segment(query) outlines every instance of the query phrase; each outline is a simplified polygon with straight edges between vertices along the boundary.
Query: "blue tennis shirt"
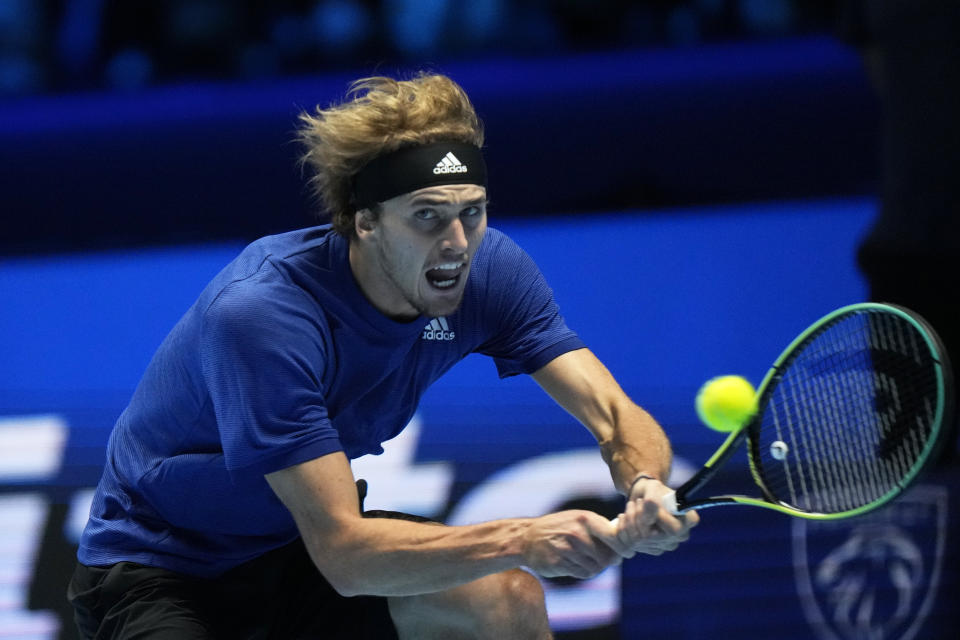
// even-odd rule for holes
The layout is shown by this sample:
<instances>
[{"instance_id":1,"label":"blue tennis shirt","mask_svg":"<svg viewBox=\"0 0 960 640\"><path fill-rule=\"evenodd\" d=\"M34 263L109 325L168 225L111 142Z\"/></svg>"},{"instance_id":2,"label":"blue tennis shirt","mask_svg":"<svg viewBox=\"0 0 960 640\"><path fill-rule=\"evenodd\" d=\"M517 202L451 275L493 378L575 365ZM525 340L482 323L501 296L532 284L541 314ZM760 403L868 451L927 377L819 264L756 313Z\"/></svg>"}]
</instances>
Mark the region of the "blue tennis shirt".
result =
<instances>
[{"instance_id":1,"label":"blue tennis shirt","mask_svg":"<svg viewBox=\"0 0 960 640\"><path fill-rule=\"evenodd\" d=\"M291 515L270 488L263 475L337 451L351 458L382 452L381 443L397 435L413 416L424 390L463 357L476 351L493 357L501 376L534 372L555 357L584 345L563 321L549 288L535 264L512 240L489 228L474 258L461 307L449 317L396 322L379 313L360 292L348 264L348 242L325 225L264 238L251 244L213 279L161 344L109 439L106 463L79 546L78 559L90 567L129 561L209 578L295 539L299 535Z\"/></svg>"}]
</instances>

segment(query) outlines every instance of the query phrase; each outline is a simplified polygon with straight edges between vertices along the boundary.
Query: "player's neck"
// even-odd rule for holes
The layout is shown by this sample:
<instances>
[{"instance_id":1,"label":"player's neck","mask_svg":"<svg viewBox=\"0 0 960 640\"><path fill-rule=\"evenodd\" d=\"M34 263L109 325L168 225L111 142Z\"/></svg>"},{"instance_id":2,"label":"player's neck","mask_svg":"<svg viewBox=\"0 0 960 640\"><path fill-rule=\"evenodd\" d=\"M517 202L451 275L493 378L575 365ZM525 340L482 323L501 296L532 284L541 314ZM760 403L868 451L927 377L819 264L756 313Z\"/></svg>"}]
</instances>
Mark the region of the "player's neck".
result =
<instances>
[{"instance_id":1,"label":"player's neck","mask_svg":"<svg viewBox=\"0 0 960 640\"><path fill-rule=\"evenodd\" d=\"M371 255L373 250L359 241L352 237L349 243L348 259L351 273L360 291L372 306L383 315L397 322L405 322L413 320L422 315L400 295L394 285L378 265L375 255Z\"/></svg>"}]
</instances>

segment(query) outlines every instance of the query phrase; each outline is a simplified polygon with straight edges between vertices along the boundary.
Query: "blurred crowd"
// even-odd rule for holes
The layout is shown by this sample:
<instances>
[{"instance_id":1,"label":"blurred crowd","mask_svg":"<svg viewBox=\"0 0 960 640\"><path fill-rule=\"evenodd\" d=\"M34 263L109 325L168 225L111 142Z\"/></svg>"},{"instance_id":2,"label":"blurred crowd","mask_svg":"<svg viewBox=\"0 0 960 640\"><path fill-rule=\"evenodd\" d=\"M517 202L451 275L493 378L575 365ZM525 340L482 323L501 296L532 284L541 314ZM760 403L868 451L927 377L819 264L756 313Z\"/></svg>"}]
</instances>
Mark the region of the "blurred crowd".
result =
<instances>
[{"instance_id":1,"label":"blurred crowd","mask_svg":"<svg viewBox=\"0 0 960 640\"><path fill-rule=\"evenodd\" d=\"M569 51L658 46L686 46L703 42L782 36L829 29L830 0L246 0L0 0L0 95L7 96L95 89L133 90L156 84L214 79L249 79L345 68L372 68L383 64L416 62L439 64L451 60L490 55L552 55Z\"/></svg>"}]
</instances>

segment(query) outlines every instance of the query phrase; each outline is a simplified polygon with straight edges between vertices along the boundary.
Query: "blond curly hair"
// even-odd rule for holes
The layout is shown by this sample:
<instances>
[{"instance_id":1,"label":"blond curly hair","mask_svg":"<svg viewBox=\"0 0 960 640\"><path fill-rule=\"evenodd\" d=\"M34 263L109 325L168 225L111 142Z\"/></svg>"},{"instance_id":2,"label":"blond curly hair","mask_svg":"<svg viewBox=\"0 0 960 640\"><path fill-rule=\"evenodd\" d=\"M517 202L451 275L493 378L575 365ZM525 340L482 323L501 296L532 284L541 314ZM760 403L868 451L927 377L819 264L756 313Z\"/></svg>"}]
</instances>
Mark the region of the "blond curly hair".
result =
<instances>
[{"instance_id":1,"label":"blond curly hair","mask_svg":"<svg viewBox=\"0 0 960 640\"><path fill-rule=\"evenodd\" d=\"M333 105L325 109L317 107L313 113L301 113L297 139L306 147L300 162L313 172L307 183L330 218L336 231L347 238L354 234L354 220L356 209L351 200L352 178L357 172L376 157L405 146L427 144L440 141L455 141L481 146L484 138L482 124L463 89L447 76L421 72L410 80L397 80L386 77L371 77L358 80L351 84L344 103Z\"/></svg>"}]
</instances>

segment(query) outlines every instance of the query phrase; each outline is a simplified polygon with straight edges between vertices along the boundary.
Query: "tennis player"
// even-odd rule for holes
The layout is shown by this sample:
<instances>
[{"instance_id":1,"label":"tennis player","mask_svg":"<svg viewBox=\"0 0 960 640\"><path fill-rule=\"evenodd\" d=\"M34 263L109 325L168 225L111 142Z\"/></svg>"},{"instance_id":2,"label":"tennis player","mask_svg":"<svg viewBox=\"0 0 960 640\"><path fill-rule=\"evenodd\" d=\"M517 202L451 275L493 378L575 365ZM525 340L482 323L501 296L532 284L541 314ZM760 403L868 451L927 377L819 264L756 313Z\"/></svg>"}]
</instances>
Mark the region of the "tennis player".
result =
<instances>
[{"instance_id":1,"label":"tennis player","mask_svg":"<svg viewBox=\"0 0 960 640\"><path fill-rule=\"evenodd\" d=\"M333 223L256 240L212 280L160 346L110 437L105 470L96 492L69 591L80 630L87 638L550 638L541 585L531 574L587 578L636 553L661 554L686 539L698 516L673 517L659 505L672 456L662 427L626 396L607 370L564 323L548 287L533 261L505 235L488 227L482 127L464 91L447 77L423 74L405 82L377 77L357 82L344 103L301 116L306 165L313 170L312 183ZM629 498L617 525L587 510L450 527L402 514L364 511L349 459L382 452L381 443L397 435L413 415L423 390L458 361L474 351L493 357L501 377L527 373L595 435L616 487Z\"/></svg>"}]
</instances>

